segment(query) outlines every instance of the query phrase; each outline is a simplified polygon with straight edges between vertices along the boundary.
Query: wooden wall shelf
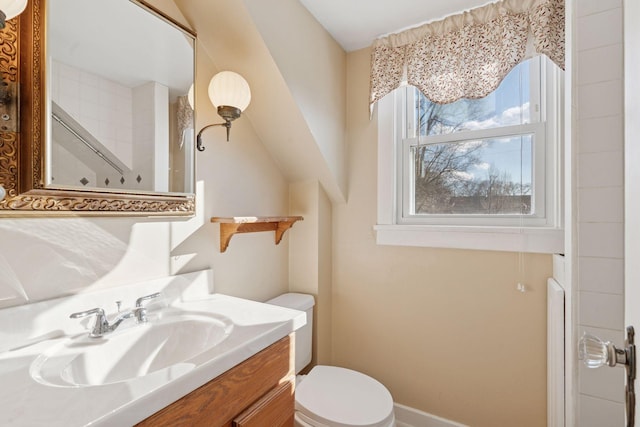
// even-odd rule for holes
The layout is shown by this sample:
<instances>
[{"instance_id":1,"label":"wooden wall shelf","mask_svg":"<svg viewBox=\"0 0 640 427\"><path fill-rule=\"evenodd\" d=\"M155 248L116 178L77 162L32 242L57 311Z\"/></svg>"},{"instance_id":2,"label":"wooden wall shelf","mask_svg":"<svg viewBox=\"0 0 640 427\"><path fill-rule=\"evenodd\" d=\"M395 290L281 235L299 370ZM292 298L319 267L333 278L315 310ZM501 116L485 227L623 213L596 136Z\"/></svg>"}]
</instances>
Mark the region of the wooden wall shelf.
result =
<instances>
[{"instance_id":1,"label":"wooden wall shelf","mask_svg":"<svg viewBox=\"0 0 640 427\"><path fill-rule=\"evenodd\" d=\"M283 217L212 217L211 222L216 223L220 223L220 252L225 252L233 235L239 233L243 233L269 231L275 231L275 244L279 244L286 230L292 227L295 222L303 220L303 216L285 216Z\"/></svg>"}]
</instances>

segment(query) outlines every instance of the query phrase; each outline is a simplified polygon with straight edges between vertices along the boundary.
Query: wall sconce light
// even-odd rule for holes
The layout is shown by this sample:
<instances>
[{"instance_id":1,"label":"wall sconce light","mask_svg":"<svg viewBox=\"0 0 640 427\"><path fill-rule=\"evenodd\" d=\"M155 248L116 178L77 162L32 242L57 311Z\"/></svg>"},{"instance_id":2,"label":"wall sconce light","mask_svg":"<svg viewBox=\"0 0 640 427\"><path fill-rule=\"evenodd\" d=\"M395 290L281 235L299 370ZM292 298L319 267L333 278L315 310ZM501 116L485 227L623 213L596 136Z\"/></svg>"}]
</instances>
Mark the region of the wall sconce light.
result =
<instances>
[{"instance_id":1,"label":"wall sconce light","mask_svg":"<svg viewBox=\"0 0 640 427\"><path fill-rule=\"evenodd\" d=\"M4 29L6 24L6 20L12 19L22 13L26 7L27 3L27 0L0 0L0 29Z\"/></svg>"},{"instance_id":2,"label":"wall sconce light","mask_svg":"<svg viewBox=\"0 0 640 427\"><path fill-rule=\"evenodd\" d=\"M224 119L224 123L211 124L202 128L197 135L197 139L196 148L200 151L204 151L202 144L201 134L208 128L216 126L222 126L226 128L227 137L227 141L229 141L231 122L241 116L241 113L246 109L250 102L251 96L249 85L243 77L235 72L227 71L222 71L214 76L209 83L208 94L211 102L217 109L218 114Z\"/></svg>"}]
</instances>

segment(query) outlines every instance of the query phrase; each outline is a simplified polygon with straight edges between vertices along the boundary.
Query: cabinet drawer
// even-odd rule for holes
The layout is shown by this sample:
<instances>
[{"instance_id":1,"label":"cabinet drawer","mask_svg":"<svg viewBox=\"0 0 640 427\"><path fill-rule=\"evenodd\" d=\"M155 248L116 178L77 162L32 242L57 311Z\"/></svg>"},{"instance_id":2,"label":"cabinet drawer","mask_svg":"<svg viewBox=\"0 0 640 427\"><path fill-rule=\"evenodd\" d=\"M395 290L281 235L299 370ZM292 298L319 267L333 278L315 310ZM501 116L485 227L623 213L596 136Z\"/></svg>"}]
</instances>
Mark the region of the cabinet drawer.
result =
<instances>
[{"instance_id":1,"label":"cabinet drawer","mask_svg":"<svg viewBox=\"0 0 640 427\"><path fill-rule=\"evenodd\" d=\"M234 420L233 427L262 427L266 426L275 427L293 427L294 405L294 388L293 379L282 384L264 396Z\"/></svg>"}]
</instances>

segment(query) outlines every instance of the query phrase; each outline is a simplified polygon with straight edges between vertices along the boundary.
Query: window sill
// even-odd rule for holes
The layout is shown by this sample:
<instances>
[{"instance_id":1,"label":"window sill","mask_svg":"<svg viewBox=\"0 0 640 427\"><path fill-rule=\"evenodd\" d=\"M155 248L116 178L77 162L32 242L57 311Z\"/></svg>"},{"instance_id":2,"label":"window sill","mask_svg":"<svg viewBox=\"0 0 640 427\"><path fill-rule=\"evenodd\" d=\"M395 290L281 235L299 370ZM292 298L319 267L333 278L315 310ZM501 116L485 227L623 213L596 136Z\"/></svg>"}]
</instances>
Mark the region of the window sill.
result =
<instances>
[{"instance_id":1,"label":"window sill","mask_svg":"<svg viewBox=\"0 0 640 427\"><path fill-rule=\"evenodd\" d=\"M380 245L385 245L463 249L542 253L564 253L564 230L556 228L486 227L462 226L399 225L375 225L376 243Z\"/></svg>"}]
</instances>

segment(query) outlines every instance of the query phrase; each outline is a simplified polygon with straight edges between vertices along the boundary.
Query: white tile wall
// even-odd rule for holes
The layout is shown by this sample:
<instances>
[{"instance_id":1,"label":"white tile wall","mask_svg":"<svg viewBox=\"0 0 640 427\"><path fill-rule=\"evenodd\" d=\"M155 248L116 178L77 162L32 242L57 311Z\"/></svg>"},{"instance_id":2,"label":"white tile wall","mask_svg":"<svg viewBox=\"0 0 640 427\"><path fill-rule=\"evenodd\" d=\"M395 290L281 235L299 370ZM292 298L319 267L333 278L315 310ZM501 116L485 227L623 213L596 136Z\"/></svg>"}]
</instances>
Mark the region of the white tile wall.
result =
<instances>
[{"instance_id":1,"label":"white tile wall","mask_svg":"<svg viewBox=\"0 0 640 427\"><path fill-rule=\"evenodd\" d=\"M620 223L579 223L578 228L579 239L578 248L580 257L622 258L624 249L623 243L624 233L624 226Z\"/></svg>"},{"instance_id":2,"label":"white tile wall","mask_svg":"<svg viewBox=\"0 0 640 427\"><path fill-rule=\"evenodd\" d=\"M613 331L621 331L624 327L624 319L623 312L620 308L623 304L623 295L597 293L585 291L581 291L579 301L580 308L579 319L581 326L588 327L594 327L612 330ZM620 341L618 345L623 344Z\"/></svg>"},{"instance_id":3,"label":"white tile wall","mask_svg":"<svg viewBox=\"0 0 640 427\"><path fill-rule=\"evenodd\" d=\"M610 186L612 187L592 188L583 188L579 190L578 220L582 223L588 222L601 223L622 223L624 210L623 211L624 193L622 186Z\"/></svg>"},{"instance_id":4,"label":"white tile wall","mask_svg":"<svg viewBox=\"0 0 640 427\"><path fill-rule=\"evenodd\" d=\"M622 0L576 0L577 20L576 72L577 126L577 163L578 279L579 301L578 315L580 327L607 341L622 344L624 340L624 287L623 264L624 251L623 112L623 21ZM584 427L624 425L624 369L589 369L580 365L579 376L578 426Z\"/></svg>"},{"instance_id":5,"label":"white tile wall","mask_svg":"<svg viewBox=\"0 0 640 427\"><path fill-rule=\"evenodd\" d=\"M615 369L607 369L606 367L594 369L588 368L581 364L579 368L579 373L581 380L581 395L613 402L624 403L624 387L620 387L624 382L625 373L624 368L618 367ZM608 426L615 426L611 424L600 424L599 427Z\"/></svg>"},{"instance_id":6,"label":"white tile wall","mask_svg":"<svg viewBox=\"0 0 640 427\"><path fill-rule=\"evenodd\" d=\"M614 80L621 80L623 76L623 49L621 44L615 44L584 51L579 57L579 61L577 71L577 84L582 85ZM609 64L609 67L601 67L600 64Z\"/></svg>"},{"instance_id":7,"label":"white tile wall","mask_svg":"<svg viewBox=\"0 0 640 427\"><path fill-rule=\"evenodd\" d=\"M622 7L620 6L592 14L578 17L577 40L579 50L586 50L609 45L622 43L623 37L622 14ZM576 2L580 4L582 0Z\"/></svg>"},{"instance_id":8,"label":"white tile wall","mask_svg":"<svg viewBox=\"0 0 640 427\"><path fill-rule=\"evenodd\" d=\"M623 88L623 84L622 80L608 81L585 85L580 86L578 94L578 120L596 117L603 117L621 115L623 111L623 104L619 102L622 98ZM602 67L607 64L601 64L600 67Z\"/></svg>"},{"instance_id":9,"label":"white tile wall","mask_svg":"<svg viewBox=\"0 0 640 427\"><path fill-rule=\"evenodd\" d=\"M87 72L53 60L52 67L52 99L56 102L88 131L105 146L118 155L119 159L128 166L132 165L133 128L132 117L132 94L129 88Z\"/></svg>"},{"instance_id":10,"label":"white tile wall","mask_svg":"<svg viewBox=\"0 0 640 427\"><path fill-rule=\"evenodd\" d=\"M622 7L622 0L580 0L576 2L576 8L577 16L581 17L584 16L609 10Z\"/></svg>"},{"instance_id":11,"label":"white tile wall","mask_svg":"<svg viewBox=\"0 0 640 427\"><path fill-rule=\"evenodd\" d=\"M578 419L578 426L624 426L624 404L622 403L604 400L587 396L583 396Z\"/></svg>"},{"instance_id":12,"label":"white tile wall","mask_svg":"<svg viewBox=\"0 0 640 427\"><path fill-rule=\"evenodd\" d=\"M578 188L622 187L623 182L623 153L619 151L592 153L584 153L578 154ZM605 144L609 139L605 139L600 142Z\"/></svg>"},{"instance_id":13,"label":"white tile wall","mask_svg":"<svg viewBox=\"0 0 640 427\"><path fill-rule=\"evenodd\" d=\"M81 168L74 168L72 162L68 162L67 172L78 179L84 176L91 181L89 185L103 187L107 178L110 188L124 188L138 190L150 190L167 191L168 184L157 188L153 173L153 162L149 162L149 156L152 156L155 139L169 140L156 135L157 131L154 127L163 122L163 131L168 132L168 112L162 116L158 106L168 107L168 94L157 90L157 84L149 83L133 89L73 67L57 62L52 62L52 98L88 131L132 170L121 175L116 171L107 167L88 176ZM168 170L168 159L159 168L159 170ZM142 179L139 183L136 179L139 175ZM159 99L158 92L165 96ZM164 122L157 117L165 117ZM73 178L65 182L74 182ZM124 185L119 181L125 179Z\"/></svg>"},{"instance_id":14,"label":"white tile wall","mask_svg":"<svg viewBox=\"0 0 640 427\"><path fill-rule=\"evenodd\" d=\"M52 157L55 161L56 167L52 176L52 180L53 184L61 183L75 185L82 187L81 179L84 178L88 181L86 185L93 186L97 185L96 173L89 168L73 154L67 150L60 144L52 144Z\"/></svg>"},{"instance_id":15,"label":"white tile wall","mask_svg":"<svg viewBox=\"0 0 640 427\"><path fill-rule=\"evenodd\" d=\"M622 259L593 258L581 256L579 260L579 270L581 274L580 285L580 289L584 291L602 293L607 293L623 295L623 284L624 276L623 271L624 267Z\"/></svg>"},{"instance_id":16,"label":"white tile wall","mask_svg":"<svg viewBox=\"0 0 640 427\"><path fill-rule=\"evenodd\" d=\"M578 132L580 139L578 148L580 153L588 153L612 151L622 152L623 148L623 116L620 115L605 117L597 117L587 120L582 120L578 122Z\"/></svg>"}]
</instances>

